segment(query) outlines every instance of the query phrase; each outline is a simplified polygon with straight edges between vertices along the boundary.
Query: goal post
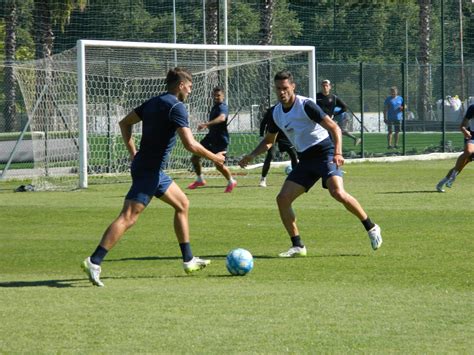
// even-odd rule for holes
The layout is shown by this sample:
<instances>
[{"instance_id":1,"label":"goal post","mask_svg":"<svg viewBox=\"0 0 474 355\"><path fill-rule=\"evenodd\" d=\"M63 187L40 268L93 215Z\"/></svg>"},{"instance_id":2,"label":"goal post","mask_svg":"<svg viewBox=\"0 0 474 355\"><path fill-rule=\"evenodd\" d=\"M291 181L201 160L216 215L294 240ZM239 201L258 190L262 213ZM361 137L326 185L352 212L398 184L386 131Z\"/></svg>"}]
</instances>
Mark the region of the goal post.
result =
<instances>
[{"instance_id":1,"label":"goal post","mask_svg":"<svg viewBox=\"0 0 474 355\"><path fill-rule=\"evenodd\" d=\"M87 105L86 82L86 70L87 48L93 47L114 48L126 48L166 50L166 49L175 51L175 60L177 51L202 51L203 53L212 52L224 52L225 56L224 68L228 67L228 52L240 52L275 53L302 52L307 53L308 79L308 96L315 99L316 93L315 65L316 61L315 54L315 48L312 46L282 46L234 45L215 45L193 44L148 43L138 42L116 41L90 40L77 40L78 95L79 129L79 141L80 145L79 160L79 188L87 188L88 184L88 177L87 168L88 164L87 143ZM181 63L175 62L176 67Z\"/></svg>"},{"instance_id":2,"label":"goal post","mask_svg":"<svg viewBox=\"0 0 474 355\"><path fill-rule=\"evenodd\" d=\"M288 69L294 74L298 94L315 98L316 93L315 70L315 47L309 46L208 45L89 40L78 40L76 47L54 55L50 58L16 64L14 72L22 93L33 131L42 133L33 136L34 170L36 186L42 189L66 190L88 187L90 183L99 183L129 180L129 156L123 144L118 124L119 120L136 107L148 99L166 91L165 77L169 69L178 66L188 69L193 75L193 90L185 103L190 116L190 127L198 141L207 133L197 129L199 123L206 122L212 105L212 89L216 86L222 86L226 93L226 101L229 107L229 121L228 128L231 140L227 155L229 166L236 166L240 157L253 148L259 140L259 123L266 109L277 102L273 87L273 76L277 71ZM167 171L187 171L191 168L190 155L178 139L166 166ZM138 146L141 135L141 123L133 127L133 136ZM203 160L204 168L212 167L212 163ZM47 88L43 94L41 88Z\"/></svg>"}]
</instances>

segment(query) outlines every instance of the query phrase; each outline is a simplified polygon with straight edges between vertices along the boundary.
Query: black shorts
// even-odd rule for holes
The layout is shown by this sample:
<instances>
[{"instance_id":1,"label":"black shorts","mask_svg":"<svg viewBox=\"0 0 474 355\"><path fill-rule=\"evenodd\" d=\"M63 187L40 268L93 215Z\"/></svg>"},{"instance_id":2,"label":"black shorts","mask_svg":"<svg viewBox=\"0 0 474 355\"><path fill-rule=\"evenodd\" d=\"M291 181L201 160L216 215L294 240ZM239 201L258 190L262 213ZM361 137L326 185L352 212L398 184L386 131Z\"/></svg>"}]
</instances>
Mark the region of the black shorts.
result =
<instances>
[{"instance_id":1,"label":"black shorts","mask_svg":"<svg viewBox=\"0 0 474 355\"><path fill-rule=\"evenodd\" d=\"M214 153L218 153L223 151L227 151L228 143L229 142L221 138L217 139L206 135L200 142L206 149Z\"/></svg>"}]
</instances>

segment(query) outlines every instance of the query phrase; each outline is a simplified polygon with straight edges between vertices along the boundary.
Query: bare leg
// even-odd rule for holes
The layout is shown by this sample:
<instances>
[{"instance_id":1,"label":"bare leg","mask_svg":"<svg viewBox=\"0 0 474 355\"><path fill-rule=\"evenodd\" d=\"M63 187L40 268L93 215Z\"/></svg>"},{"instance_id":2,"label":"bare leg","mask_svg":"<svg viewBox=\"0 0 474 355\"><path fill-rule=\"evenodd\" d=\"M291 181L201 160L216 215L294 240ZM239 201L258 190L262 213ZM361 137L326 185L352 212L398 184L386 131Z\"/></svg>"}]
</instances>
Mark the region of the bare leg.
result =
<instances>
[{"instance_id":1,"label":"bare leg","mask_svg":"<svg viewBox=\"0 0 474 355\"><path fill-rule=\"evenodd\" d=\"M333 176L328 178L326 182L329 191L332 197L343 204L345 208L357 217L361 221L367 220L367 215L366 213L360 204L355 198L345 191L343 184L343 179L338 176Z\"/></svg>"},{"instance_id":2,"label":"bare leg","mask_svg":"<svg viewBox=\"0 0 474 355\"><path fill-rule=\"evenodd\" d=\"M118 217L111 223L104 233L100 243L101 246L107 250L110 250L120 239L127 230L135 224L141 212L145 209L144 205L138 202L130 200L125 200L122 210Z\"/></svg>"},{"instance_id":3,"label":"bare leg","mask_svg":"<svg viewBox=\"0 0 474 355\"><path fill-rule=\"evenodd\" d=\"M219 166L215 165L216 169L229 181L232 177L232 175L230 171L227 166L223 165L224 166Z\"/></svg>"},{"instance_id":4,"label":"bare leg","mask_svg":"<svg viewBox=\"0 0 474 355\"><path fill-rule=\"evenodd\" d=\"M172 183L165 193L160 199L171 206L175 209L174 220L174 228L177 239L179 243L188 243L190 239L189 236L189 224L188 220L189 212L189 201L184 193L174 181Z\"/></svg>"},{"instance_id":5,"label":"bare leg","mask_svg":"<svg viewBox=\"0 0 474 355\"><path fill-rule=\"evenodd\" d=\"M463 152L458 158L455 165L454 170L456 170L458 174L462 171L465 166L471 161L471 155L474 154L474 144L466 144Z\"/></svg>"},{"instance_id":6,"label":"bare leg","mask_svg":"<svg viewBox=\"0 0 474 355\"><path fill-rule=\"evenodd\" d=\"M395 141L394 144L395 147L398 147L399 137L399 131L395 131L394 138L395 138L394 141Z\"/></svg>"},{"instance_id":7,"label":"bare leg","mask_svg":"<svg viewBox=\"0 0 474 355\"><path fill-rule=\"evenodd\" d=\"M289 236L292 237L299 235L299 231L296 224L296 216L292 207L292 202L298 197L305 192L305 188L302 186L291 181L286 180L281 189L276 199L279 210L281 220Z\"/></svg>"},{"instance_id":8,"label":"bare leg","mask_svg":"<svg viewBox=\"0 0 474 355\"><path fill-rule=\"evenodd\" d=\"M387 136L387 141L388 147L392 147L392 132L393 131L389 130Z\"/></svg>"},{"instance_id":9,"label":"bare leg","mask_svg":"<svg viewBox=\"0 0 474 355\"><path fill-rule=\"evenodd\" d=\"M342 135L344 135L350 138L355 142L357 141L357 137L353 135L349 132L345 130L340 130L342 131Z\"/></svg>"},{"instance_id":10,"label":"bare leg","mask_svg":"<svg viewBox=\"0 0 474 355\"><path fill-rule=\"evenodd\" d=\"M200 157L196 155L192 155L191 160L194 170L196 174L196 175L200 176L202 172L202 167Z\"/></svg>"}]
</instances>

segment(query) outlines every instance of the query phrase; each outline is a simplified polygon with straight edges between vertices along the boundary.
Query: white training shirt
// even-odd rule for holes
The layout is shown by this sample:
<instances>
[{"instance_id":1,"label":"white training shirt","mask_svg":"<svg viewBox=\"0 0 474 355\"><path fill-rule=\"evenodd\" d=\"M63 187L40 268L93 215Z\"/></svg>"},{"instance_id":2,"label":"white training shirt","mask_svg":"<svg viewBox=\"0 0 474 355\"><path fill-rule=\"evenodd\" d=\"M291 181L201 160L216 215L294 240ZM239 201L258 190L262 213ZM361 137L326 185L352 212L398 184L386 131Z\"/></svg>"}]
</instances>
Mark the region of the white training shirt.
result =
<instances>
[{"instance_id":1,"label":"white training shirt","mask_svg":"<svg viewBox=\"0 0 474 355\"><path fill-rule=\"evenodd\" d=\"M278 103L273 110L273 119L275 123L285 134L299 153L303 152L309 148L319 143L329 137L328 131L308 116L304 109L305 102L314 101L304 96L296 95L295 101L290 111L285 113L281 103Z\"/></svg>"}]
</instances>

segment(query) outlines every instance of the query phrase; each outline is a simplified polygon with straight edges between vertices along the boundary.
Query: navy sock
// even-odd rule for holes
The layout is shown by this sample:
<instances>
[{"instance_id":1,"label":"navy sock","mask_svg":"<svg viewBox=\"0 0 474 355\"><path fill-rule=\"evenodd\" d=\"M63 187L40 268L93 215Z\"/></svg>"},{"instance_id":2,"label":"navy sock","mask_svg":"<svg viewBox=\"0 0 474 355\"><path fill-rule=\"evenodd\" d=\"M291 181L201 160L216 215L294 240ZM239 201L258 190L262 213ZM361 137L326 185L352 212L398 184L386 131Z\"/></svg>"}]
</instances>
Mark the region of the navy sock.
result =
<instances>
[{"instance_id":1,"label":"navy sock","mask_svg":"<svg viewBox=\"0 0 474 355\"><path fill-rule=\"evenodd\" d=\"M304 245L302 243L301 239L299 235L296 236L292 237L291 238L292 246L295 247L303 247Z\"/></svg>"},{"instance_id":2,"label":"navy sock","mask_svg":"<svg viewBox=\"0 0 474 355\"><path fill-rule=\"evenodd\" d=\"M193 256L189 242L185 243L181 243L179 244L184 262L186 262L190 261L193 257Z\"/></svg>"},{"instance_id":3,"label":"navy sock","mask_svg":"<svg viewBox=\"0 0 474 355\"><path fill-rule=\"evenodd\" d=\"M103 260L108 252L109 251L99 245L91 256L90 259L93 264L100 265Z\"/></svg>"},{"instance_id":4,"label":"navy sock","mask_svg":"<svg viewBox=\"0 0 474 355\"><path fill-rule=\"evenodd\" d=\"M374 227L375 225L370 219L368 216L367 219L363 221L361 221L364 226L366 230L367 231L368 231Z\"/></svg>"}]
</instances>

